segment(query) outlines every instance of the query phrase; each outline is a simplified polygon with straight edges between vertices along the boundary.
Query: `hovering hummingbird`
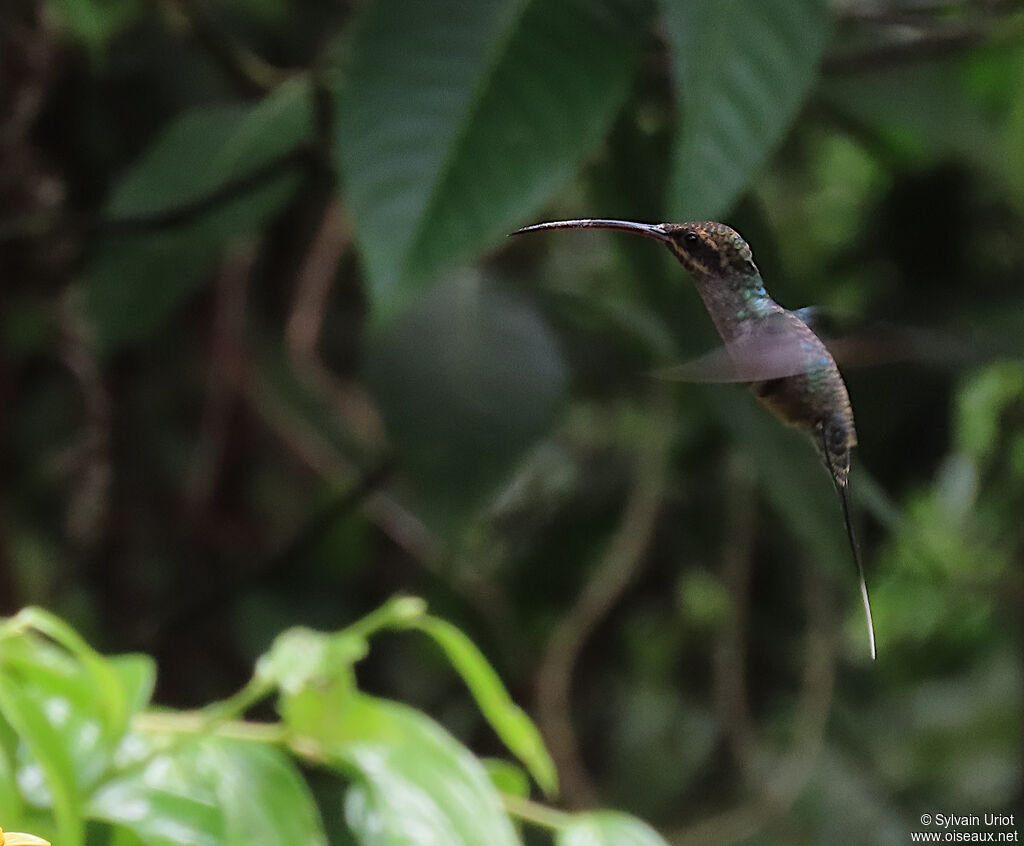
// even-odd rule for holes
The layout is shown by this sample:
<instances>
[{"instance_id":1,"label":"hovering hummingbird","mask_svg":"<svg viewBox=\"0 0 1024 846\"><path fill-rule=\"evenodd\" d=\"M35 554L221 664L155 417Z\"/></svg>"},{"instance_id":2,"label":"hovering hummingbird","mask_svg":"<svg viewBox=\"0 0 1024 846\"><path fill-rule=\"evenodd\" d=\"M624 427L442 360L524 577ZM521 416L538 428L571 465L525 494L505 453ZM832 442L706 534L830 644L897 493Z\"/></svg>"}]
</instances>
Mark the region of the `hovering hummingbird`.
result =
<instances>
[{"instance_id":1,"label":"hovering hummingbird","mask_svg":"<svg viewBox=\"0 0 1024 846\"><path fill-rule=\"evenodd\" d=\"M523 228L512 234L558 229L605 229L630 233L663 242L689 272L725 346L691 362L661 371L665 377L691 381L748 383L759 401L775 416L807 433L820 453L839 494L845 526L857 572L866 619L872 660L876 655L874 629L864 570L851 519L848 485L852 448L857 444L853 415L847 389L831 352L799 313L782 308L768 294L747 242L731 228L718 222L698 222L653 224L603 219L583 219L541 223Z\"/></svg>"}]
</instances>

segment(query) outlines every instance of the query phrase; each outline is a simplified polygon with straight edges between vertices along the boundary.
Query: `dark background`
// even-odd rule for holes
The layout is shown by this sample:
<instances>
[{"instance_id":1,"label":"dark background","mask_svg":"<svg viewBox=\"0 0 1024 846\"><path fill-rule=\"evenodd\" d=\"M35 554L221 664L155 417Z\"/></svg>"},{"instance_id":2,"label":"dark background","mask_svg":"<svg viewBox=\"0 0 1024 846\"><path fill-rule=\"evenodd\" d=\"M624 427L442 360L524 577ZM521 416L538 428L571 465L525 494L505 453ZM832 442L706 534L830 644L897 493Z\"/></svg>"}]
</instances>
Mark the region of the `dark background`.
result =
<instances>
[{"instance_id":1,"label":"dark background","mask_svg":"<svg viewBox=\"0 0 1024 846\"><path fill-rule=\"evenodd\" d=\"M627 3L371 2L2 0L0 37L0 609L40 604L64 616L104 651L146 650L159 660L158 702L193 707L235 690L277 631L295 624L338 629L399 591L416 595L471 634L540 726L559 764L566 806L615 806L649 819L674 843L906 843L921 813L1009 812L1024 805L1021 768L1024 449L1024 11L1019 2L861 3ZM816 304L892 338L876 366L845 370L861 437L851 483L876 616L879 658L872 664L836 497L809 444L767 416L740 387L660 383L644 374L712 347L711 325L684 272L653 243L602 233L552 232L506 241L503 233L538 220L587 216L650 220L719 217L745 234L772 294L787 308ZM422 707L482 754L497 746L457 682L428 647L386 638L360 668L363 687Z\"/></svg>"}]
</instances>

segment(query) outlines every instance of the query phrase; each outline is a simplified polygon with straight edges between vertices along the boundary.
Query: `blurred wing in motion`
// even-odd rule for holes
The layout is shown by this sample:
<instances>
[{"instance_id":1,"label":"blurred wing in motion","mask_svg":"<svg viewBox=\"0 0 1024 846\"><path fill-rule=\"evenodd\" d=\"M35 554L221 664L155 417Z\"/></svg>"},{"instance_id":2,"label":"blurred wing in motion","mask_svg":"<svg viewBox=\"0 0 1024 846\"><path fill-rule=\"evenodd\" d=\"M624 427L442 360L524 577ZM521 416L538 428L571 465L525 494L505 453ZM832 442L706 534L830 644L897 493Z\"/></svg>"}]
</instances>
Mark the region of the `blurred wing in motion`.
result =
<instances>
[{"instance_id":1,"label":"blurred wing in motion","mask_svg":"<svg viewBox=\"0 0 1024 846\"><path fill-rule=\"evenodd\" d=\"M816 334L841 369L866 367L884 364L911 363L937 367L959 367L999 357L999 352L988 345L967 340L944 332L876 324L869 326L862 323L859 330L837 337L828 336L838 325L834 320L823 317L815 308L804 308L791 313L774 316L755 326L752 331L735 341L690 361L655 371L651 375L658 378L676 381L712 383L745 383L766 381L805 373L819 361L820 356L791 318L796 317Z\"/></svg>"},{"instance_id":2,"label":"blurred wing in motion","mask_svg":"<svg viewBox=\"0 0 1024 846\"><path fill-rule=\"evenodd\" d=\"M658 378L679 381L713 383L746 383L761 382L802 374L817 365L827 365L830 361L821 346L808 336L806 329L791 314L778 314L760 322L739 338L696 359L656 371L652 375Z\"/></svg>"}]
</instances>

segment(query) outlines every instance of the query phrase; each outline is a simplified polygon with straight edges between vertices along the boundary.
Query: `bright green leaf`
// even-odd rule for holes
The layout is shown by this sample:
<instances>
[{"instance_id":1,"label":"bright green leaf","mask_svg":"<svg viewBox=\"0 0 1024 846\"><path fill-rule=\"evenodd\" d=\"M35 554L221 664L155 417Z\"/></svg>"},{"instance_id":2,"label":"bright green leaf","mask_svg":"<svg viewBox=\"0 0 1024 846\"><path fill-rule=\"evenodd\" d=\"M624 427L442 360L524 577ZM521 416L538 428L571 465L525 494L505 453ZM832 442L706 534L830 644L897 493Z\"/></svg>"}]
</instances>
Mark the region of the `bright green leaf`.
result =
<instances>
[{"instance_id":1,"label":"bright green leaf","mask_svg":"<svg viewBox=\"0 0 1024 846\"><path fill-rule=\"evenodd\" d=\"M574 816L572 823L556 833L556 846L668 846L666 841L652 828L642 821L624 813L609 811L591 812Z\"/></svg>"},{"instance_id":2,"label":"bright green leaf","mask_svg":"<svg viewBox=\"0 0 1024 846\"><path fill-rule=\"evenodd\" d=\"M717 218L729 210L752 177L778 145L817 76L820 58L831 32L827 0L694 0L684 3L662 0L661 4L672 51L680 107L673 167L669 189L670 219Z\"/></svg>"},{"instance_id":3,"label":"bright green leaf","mask_svg":"<svg viewBox=\"0 0 1024 846\"><path fill-rule=\"evenodd\" d=\"M55 697L39 701L38 690L29 692L21 677L6 666L0 676L0 713L19 735L31 759L21 762L19 782L23 790L35 788L37 802L41 797L52 808L61 842L70 846L80 846L84 841L84 826L81 811L81 798L73 755L66 745L64 737L55 724L70 714L67 699ZM47 705L49 713L42 709Z\"/></svg>"},{"instance_id":4,"label":"bright green leaf","mask_svg":"<svg viewBox=\"0 0 1024 846\"><path fill-rule=\"evenodd\" d=\"M62 842L79 843L82 837L82 807L86 797L108 772L130 718L149 700L154 672L152 661L142 655L105 658L92 650L76 632L59 619L38 609L27 609L6 623L0 667L0 712L23 743L18 747L16 783L30 804L52 809Z\"/></svg>"},{"instance_id":5,"label":"bright green leaf","mask_svg":"<svg viewBox=\"0 0 1024 846\"><path fill-rule=\"evenodd\" d=\"M519 842L509 819L502 810L500 799L482 764L443 729L424 714L399 703L361 696L352 699L341 713L325 714L318 738L335 766L358 777L346 800L346 818L362 844L377 846L503 846Z\"/></svg>"},{"instance_id":6,"label":"bright green leaf","mask_svg":"<svg viewBox=\"0 0 1024 846\"><path fill-rule=\"evenodd\" d=\"M47 636L64 648L78 663L79 669L89 677L89 687L97 702L91 711L98 712L109 745L114 745L127 729L130 717L147 704L155 678L155 664L149 657L140 655L106 658L96 651L70 626L59 618L42 609L29 607L20 612L16 620ZM46 650L46 646L29 638L24 643ZM29 663L38 661L38 654Z\"/></svg>"},{"instance_id":7,"label":"bright green leaf","mask_svg":"<svg viewBox=\"0 0 1024 846\"><path fill-rule=\"evenodd\" d=\"M116 779L104 785L91 799L87 810L90 817L134 833L148 846L222 846L223 819L211 790L193 785L167 783L174 779L175 765L169 758L161 757L154 760L143 772Z\"/></svg>"},{"instance_id":8,"label":"bright green leaf","mask_svg":"<svg viewBox=\"0 0 1024 846\"><path fill-rule=\"evenodd\" d=\"M519 766L503 759L491 758L485 758L481 760L492 782L500 793L523 798L530 797L530 780L526 772Z\"/></svg>"},{"instance_id":9,"label":"bright green leaf","mask_svg":"<svg viewBox=\"0 0 1024 846\"><path fill-rule=\"evenodd\" d=\"M249 846L255 842L269 846L292 846L297 843L321 846L326 842L316 807L307 786L283 752L262 744L206 736L184 745L171 745L169 752L155 756L142 768L105 784L90 801L88 811L90 816L130 830L151 846Z\"/></svg>"},{"instance_id":10,"label":"bright green leaf","mask_svg":"<svg viewBox=\"0 0 1024 846\"><path fill-rule=\"evenodd\" d=\"M625 97L639 57L639 37L646 21L645 3L626 0L486 0L419 3L386 0L362 5L354 27L352 63L339 102L338 139L339 159L358 241L368 274L375 318L392 318L440 269L468 259L485 246L494 245L536 210L567 180L579 160L600 141Z\"/></svg>"},{"instance_id":11,"label":"bright green leaf","mask_svg":"<svg viewBox=\"0 0 1024 846\"><path fill-rule=\"evenodd\" d=\"M317 810L308 788L290 761L278 750L267 745L210 738L200 743L195 766L199 772L214 774L213 789L224 817L225 835L222 842L228 846L248 846L257 842L269 846L293 846L297 844L324 846L326 841Z\"/></svg>"},{"instance_id":12,"label":"bright green leaf","mask_svg":"<svg viewBox=\"0 0 1024 846\"><path fill-rule=\"evenodd\" d=\"M16 784L15 757L18 740L12 728L4 719L0 718L0 818L8 825L20 819L23 805L22 798Z\"/></svg>"},{"instance_id":13,"label":"bright green leaf","mask_svg":"<svg viewBox=\"0 0 1024 846\"><path fill-rule=\"evenodd\" d=\"M526 713L513 702L497 674L477 647L464 633L446 621L428 616L412 621L411 626L429 634L443 650L448 659L467 685L485 717L505 744L527 768L540 787L548 794L556 793L558 787L557 772L538 730Z\"/></svg>"}]
</instances>

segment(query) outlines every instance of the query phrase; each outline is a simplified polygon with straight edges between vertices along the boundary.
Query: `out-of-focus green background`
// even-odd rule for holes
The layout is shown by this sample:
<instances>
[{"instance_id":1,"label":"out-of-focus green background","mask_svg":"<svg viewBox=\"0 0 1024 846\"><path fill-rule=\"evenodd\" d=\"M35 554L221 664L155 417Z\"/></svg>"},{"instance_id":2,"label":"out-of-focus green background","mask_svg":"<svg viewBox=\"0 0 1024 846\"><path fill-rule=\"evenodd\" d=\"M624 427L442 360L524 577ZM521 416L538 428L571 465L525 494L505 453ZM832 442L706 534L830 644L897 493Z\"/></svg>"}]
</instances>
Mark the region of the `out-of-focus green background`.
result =
<instances>
[{"instance_id":1,"label":"out-of-focus green background","mask_svg":"<svg viewBox=\"0 0 1024 846\"><path fill-rule=\"evenodd\" d=\"M1001 0L145 0L2 0L0 21L0 612L36 603L63 615L104 651L145 650L158 660L157 702L188 708L234 691L277 632L293 624L337 629L399 591L419 595L470 634L541 729L560 770L564 807L616 806L651 821L673 844L906 844L923 814L1011 813L1024 807L1021 728L1024 692L1024 3ZM505 233L538 220L592 216L648 220L724 219L747 237L771 293L787 308L814 304L905 340L870 358L900 359L846 372L860 433L851 485L875 612L879 658L872 664L836 496L809 443L767 416L740 386L666 384L645 374L713 347L711 324L681 267L653 243L605 233L557 232L506 240ZM482 755L496 744L460 686L429 648L386 640L359 668L362 687L421 707ZM332 842L343 842L342 820L324 812Z\"/></svg>"}]
</instances>

